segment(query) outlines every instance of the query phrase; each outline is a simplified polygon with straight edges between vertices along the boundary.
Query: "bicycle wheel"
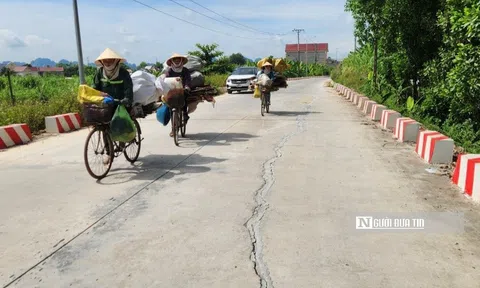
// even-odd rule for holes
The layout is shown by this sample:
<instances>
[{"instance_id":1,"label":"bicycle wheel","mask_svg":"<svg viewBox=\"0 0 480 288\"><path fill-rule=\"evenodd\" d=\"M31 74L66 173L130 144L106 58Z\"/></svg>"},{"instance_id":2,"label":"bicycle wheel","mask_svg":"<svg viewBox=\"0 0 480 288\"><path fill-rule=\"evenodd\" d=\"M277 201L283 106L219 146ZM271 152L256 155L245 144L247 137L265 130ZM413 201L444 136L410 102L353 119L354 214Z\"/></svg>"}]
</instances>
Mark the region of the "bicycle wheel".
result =
<instances>
[{"instance_id":1,"label":"bicycle wheel","mask_svg":"<svg viewBox=\"0 0 480 288\"><path fill-rule=\"evenodd\" d=\"M271 94L268 94L268 99L265 99L265 107L266 113L269 113L269 108L270 104Z\"/></svg>"},{"instance_id":2,"label":"bicycle wheel","mask_svg":"<svg viewBox=\"0 0 480 288\"><path fill-rule=\"evenodd\" d=\"M182 138L183 137L185 137L186 133L186 126L187 122L186 121L186 117L185 117L186 115L184 111L182 111L180 115L180 121L179 121L181 124L180 130Z\"/></svg>"},{"instance_id":3,"label":"bicycle wheel","mask_svg":"<svg viewBox=\"0 0 480 288\"><path fill-rule=\"evenodd\" d=\"M85 143L84 150L84 161L87 171L90 175L92 177L96 179L102 179L107 175L111 168L113 162L114 156L114 150L113 143L109 135L104 129L100 129L96 126L88 135ZM90 148L93 148L94 156L101 156L96 160L100 160L99 163L96 161L90 161L88 154ZM101 169L94 169L99 167ZM100 165L93 165L98 164Z\"/></svg>"},{"instance_id":4,"label":"bicycle wheel","mask_svg":"<svg viewBox=\"0 0 480 288\"><path fill-rule=\"evenodd\" d=\"M265 104L265 97L263 92L262 91L261 98L261 115L264 116Z\"/></svg>"},{"instance_id":5,"label":"bicycle wheel","mask_svg":"<svg viewBox=\"0 0 480 288\"><path fill-rule=\"evenodd\" d=\"M178 139L178 132L179 128L178 127L179 123L178 119L179 121L178 111L175 109L172 113L171 122L172 120L172 132L174 140L175 145L178 146L179 146Z\"/></svg>"},{"instance_id":6,"label":"bicycle wheel","mask_svg":"<svg viewBox=\"0 0 480 288\"><path fill-rule=\"evenodd\" d=\"M124 155L127 161L128 161L133 164L138 158L140 153L141 147L141 141L142 141L141 137L141 133L140 126L137 120L133 119L136 129L136 137L131 142L127 143L125 148L124 151Z\"/></svg>"}]
</instances>

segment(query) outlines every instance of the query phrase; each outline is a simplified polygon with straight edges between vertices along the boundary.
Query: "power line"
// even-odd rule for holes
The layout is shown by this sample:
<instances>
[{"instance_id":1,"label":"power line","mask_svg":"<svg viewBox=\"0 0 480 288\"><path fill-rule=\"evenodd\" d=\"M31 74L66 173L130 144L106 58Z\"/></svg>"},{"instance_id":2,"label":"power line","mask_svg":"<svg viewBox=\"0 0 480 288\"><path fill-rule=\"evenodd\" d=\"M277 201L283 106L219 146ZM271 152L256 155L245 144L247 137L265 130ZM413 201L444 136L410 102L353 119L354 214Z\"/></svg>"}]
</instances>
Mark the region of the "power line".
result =
<instances>
[{"instance_id":1,"label":"power line","mask_svg":"<svg viewBox=\"0 0 480 288\"><path fill-rule=\"evenodd\" d=\"M236 21L226 17L204 6L200 4L193 0L188 0L191 2L213 13L227 20L235 23L242 26L247 28L250 30L258 32L264 34L272 35L277 36L284 36L288 34L289 33L279 34L261 31L254 28L252 28Z\"/></svg>"},{"instance_id":2,"label":"power line","mask_svg":"<svg viewBox=\"0 0 480 288\"><path fill-rule=\"evenodd\" d=\"M221 34L232 37L247 39L256 40L269 40L269 38L257 38L240 36L234 35L220 31L208 28L189 21L180 18L160 10L137 0L132 0L132 1L149 8L163 14L181 21L198 27L212 32Z\"/></svg>"},{"instance_id":3,"label":"power line","mask_svg":"<svg viewBox=\"0 0 480 288\"><path fill-rule=\"evenodd\" d=\"M212 17L195 10L188 7L174 0L168 0L182 7L199 14L203 16L218 22L224 24L228 25L234 28L241 29L247 31L246 29L235 26L223 21L221 21ZM251 32L250 30L249 32Z\"/></svg>"}]
</instances>

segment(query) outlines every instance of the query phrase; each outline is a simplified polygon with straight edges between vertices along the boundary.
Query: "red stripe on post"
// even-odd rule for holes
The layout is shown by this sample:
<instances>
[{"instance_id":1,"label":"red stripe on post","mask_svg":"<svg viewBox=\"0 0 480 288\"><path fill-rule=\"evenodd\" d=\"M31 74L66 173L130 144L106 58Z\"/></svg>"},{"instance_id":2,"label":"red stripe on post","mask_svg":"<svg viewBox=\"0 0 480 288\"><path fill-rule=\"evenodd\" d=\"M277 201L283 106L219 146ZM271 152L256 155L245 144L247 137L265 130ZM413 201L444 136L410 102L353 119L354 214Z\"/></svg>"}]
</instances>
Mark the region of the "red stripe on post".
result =
<instances>
[{"instance_id":1,"label":"red stripe on post","mask_svg":"<svg viewBox=\"0 0 480 288\"><path fill-rule=\"evenodd\" d=\"M0 138L0 149L6 149L7 147L3 140Z\"/></svg>"},{"instance_id":2,"label":"red stripe on post","mask_svg":"<svg viewBox=\"0 0 480 288\"><path fill-rule=\"evenodd\" d=\"M457 158L457 161L456 166L454 172L452 176L452 181L453 183L458 185L459 176L460 172L460 166L462 162L461 159L462 159L462 155L465 155L463 154L459 154Z\"/></svg>"},{"instance_id":3,"label":"red stripe on post","mask_svg":"<svg viewBox=\"0 0 480 288\"><path fill-rule=\"evenodd\" d=\"M470 196L472 196L473 191L473 187L475 171L475 164L480 163L480 159L478 158L474 158L476 159L472 159L468 160L467 165L467 173L466 180L465 193L469 195Z\"/></svg>"},{"instance_id":4,"label":"red stripe on post","mask_svg":"<svg viewBox=\"0 0 480 288\"><path fill-rule=\"evenodd\" d=\"M56 119L57 128L59 132L59 133L63 133L65 132L60 122L58 116Z\"/></svg>"},{"instance_id":5,"label":"red stripe on post","mask_svg":"<svg viewBox=\"0 0 480 288\"><path fill-rule=\"evenodd\" d=\"M23 144L23 142L19 135L17 133L14 128L10 127L6 127L4 128L6 132L12 140L16 145Z\"/></svg>"},{"instance_id":6,"label":"red stripe on post","mask_svg":"<svg viewBox=\"0 0 480 288\"><path fill-rule=\"evenodd\" d=\"M21 127L24 132L31 141L32 139L32 135L30 129L28 125L21 125Z\"/></svg>"},{"instance_id":7,"label":"red stripe on post","mask_svg":"<svg viewBox=\"0 0 480 288\"><path fill-rule=\"evenodd\" d=\"M75 127L69 115L66 115L62 116L65 120L70 130L74 130L75 128Z\"/></svg>"},{"instance_id":8,"label":"red stripe on post","mask_svg":"<svg viewBox=\"0 0 480 288\"><path fill-rule=\"evenodd\" d=\"M77 120L78 123L81 128L81 118L79 114L77 113L74 114L74 115Z\"/></svg>"},{"instance_id":9,"label":"red stripe on post","mask_svg":"<svg viewBox=\"0 0 480 288\"><path fill-rule=\"evenodd\" d=\"M425 155L426 149L427 140L428 136L439 134L439 132L433 131L422 134L424 135L423 136L423 145L421 153L421 158L424 159L425 159Z\"/></svg>"},{"instance_id":10,"label":"red stripe on post","mask_svg":"<svg viewBox=\"0 0 480 288\"><path fill-rule=\"evenodd\" d=\"M433 160L432 159L433 153L434 153L435 143L438 141L444 140L449 138L448 137L443 135L442 136L442 137L435 138L431 140L431 144L429 156L429 161Z\"/></svg>"}]
</instances>

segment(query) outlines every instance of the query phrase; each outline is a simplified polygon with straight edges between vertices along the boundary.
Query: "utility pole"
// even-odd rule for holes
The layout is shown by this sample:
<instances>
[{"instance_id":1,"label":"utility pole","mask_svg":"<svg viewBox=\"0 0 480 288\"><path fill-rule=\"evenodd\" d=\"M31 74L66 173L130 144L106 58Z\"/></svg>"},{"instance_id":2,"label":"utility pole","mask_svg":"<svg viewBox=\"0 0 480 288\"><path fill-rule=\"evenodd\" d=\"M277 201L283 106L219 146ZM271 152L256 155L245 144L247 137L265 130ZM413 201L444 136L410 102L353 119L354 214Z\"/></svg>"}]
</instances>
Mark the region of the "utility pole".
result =
<instances>
[{"instance_id":1,"label":"utility pole","mask_svg":"<svg viewBox=\"0 0 480 288\"><path fill-rule=\"evenodd\" d=\"M77 0L73 0L74 19L75 25L76 37L77 47L78 61L80 84L86 84L84 74L83 56L82 51L81 39L80 32L80 28L78 16L78 11Z\"/></svg>"},{"instance_id":2,"label":"utility pole","mask_svg":"<svg viewBox=\"0 0 480 288\"><path fill-rule=\"evenodd\" d=\"M308 39L305 39L306 46L305 53L305 58L306 62L305 60L306 66L305 64L306 68L305 66L306 72L305 70L306 76L307 78L308 76Z\"/></svg>"},{"instance_id":3,"label":"utility pole","mask_svg":"<svg viewBox=\"0 0 480 288\"><path fill-rule=\"evenodd\" d=\"M13 94L13 90L11 80L11 68L7 66L6 69L7 67L7 73L9 88L12 104L13 107L15 104L15 98Z\"/></svg>"},{"instance_id":4,"label":"utility pole","mask_svg":"<svg viewBox=\"0 0 480 288\"><path fill-rule=\"evenodd\" d=\"M300 32L304 32L304 29L293 29L292 31L297 33L297 56L298 54L297 59L299 63L300 61L300 48L299 50L300 39L299 34L300 36Z\"/></svg>"},{"instance_id":5,"label":"utility pole","mask_svg":"<svg viewBox=\"0 0 480 288\"><path fill-rule=\"evenodd\" d=\"M354 51L358 50L357 49L357 44L356 35L354 35Z\"/></svg>"}]
</instances>

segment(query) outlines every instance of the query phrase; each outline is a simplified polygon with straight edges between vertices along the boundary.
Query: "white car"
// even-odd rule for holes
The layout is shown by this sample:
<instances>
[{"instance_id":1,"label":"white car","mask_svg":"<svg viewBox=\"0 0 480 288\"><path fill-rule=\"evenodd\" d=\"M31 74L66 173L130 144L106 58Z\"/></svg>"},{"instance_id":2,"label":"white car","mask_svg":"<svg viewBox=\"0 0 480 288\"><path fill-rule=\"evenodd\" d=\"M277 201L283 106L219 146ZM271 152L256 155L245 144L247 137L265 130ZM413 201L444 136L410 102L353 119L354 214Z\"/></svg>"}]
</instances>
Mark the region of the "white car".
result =
<instances>
[{"instance_id":1,"label":"white car","mask_svg":"<svg viewBox=\"0 0 480 288\"><path fill-rule=\"evenodd\" d=\"M226 85L227 87L227 91L230 95L233 91L244 92L253 92L250 86L251 81L255 79L259 69L255 67L239 67L233 71L231 75L227 79Z\"/></svg>"}]
</instances>

